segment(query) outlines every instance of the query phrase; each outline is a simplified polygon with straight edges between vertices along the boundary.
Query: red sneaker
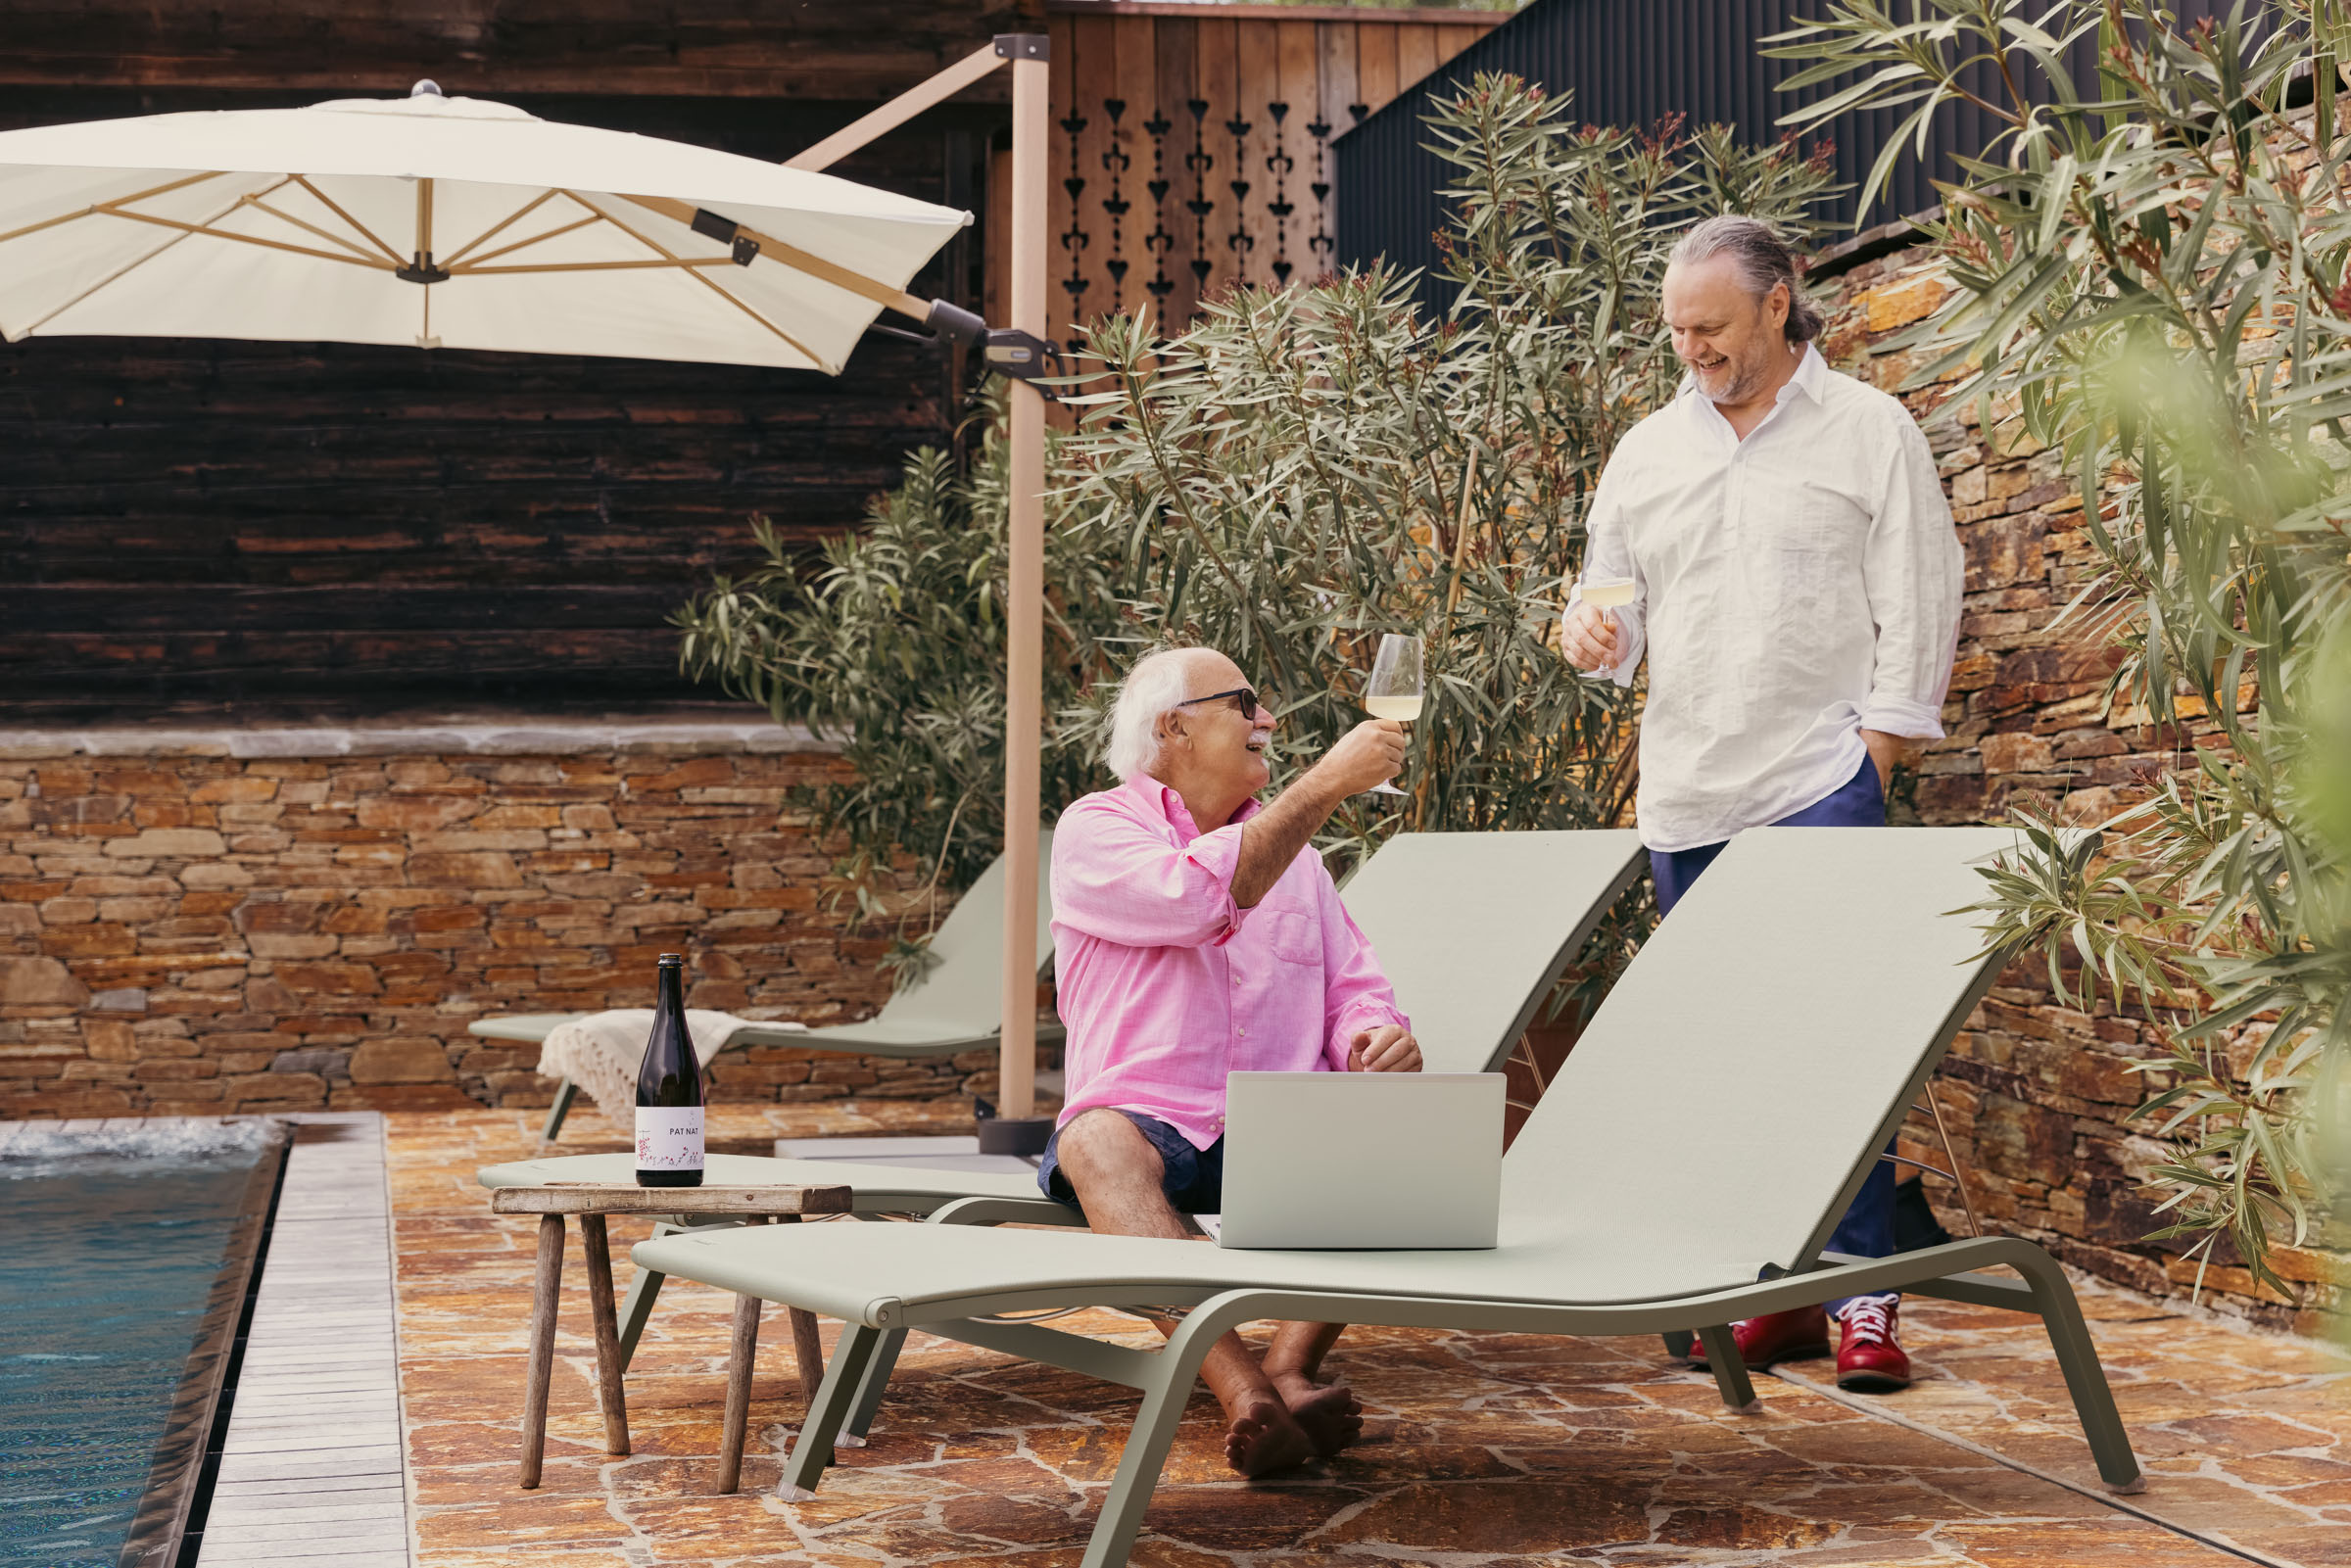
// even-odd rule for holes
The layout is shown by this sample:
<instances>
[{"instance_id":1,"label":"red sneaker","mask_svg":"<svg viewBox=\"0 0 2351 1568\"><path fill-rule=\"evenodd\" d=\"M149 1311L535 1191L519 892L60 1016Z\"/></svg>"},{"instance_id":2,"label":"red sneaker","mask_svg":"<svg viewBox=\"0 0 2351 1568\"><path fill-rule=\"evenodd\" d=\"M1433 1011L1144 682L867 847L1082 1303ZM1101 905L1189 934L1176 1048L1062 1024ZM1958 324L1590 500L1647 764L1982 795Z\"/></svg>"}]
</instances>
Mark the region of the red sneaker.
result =
<instances>
[{"instance_id":1,"label":"red sneaker","mask_svg":"<svg viewBox=\"0 0 2351 1568\"><path fill-rule=\"evenodd\" d=\"M1733 1336L1745 1364L1751 1370L1764 1370L1777 1361L1829 1355L1828 1323L1824 1307L1813 1306L1744 1319L1733 1325ZM1690 1354L1693 1366L1704 1370L1709 1364L1703 1342L1693 1340Z\"/></svg>"},{"instance_id":2,"label":"red sneaker","mask_svg":"<svg viewBox=\"0 0 2351 1568\"><path fill-rule=\"evenodd\" d=\"M1889 1393L1906 1389L1912 1383L1909 1359L1895 1340L1898 1305L1895 1301L1861 1298L1848 1305L1840 1319L1842 1330L1838 1360L1838 1385L1852 1392Z\"/></svg>"}]
</instances>

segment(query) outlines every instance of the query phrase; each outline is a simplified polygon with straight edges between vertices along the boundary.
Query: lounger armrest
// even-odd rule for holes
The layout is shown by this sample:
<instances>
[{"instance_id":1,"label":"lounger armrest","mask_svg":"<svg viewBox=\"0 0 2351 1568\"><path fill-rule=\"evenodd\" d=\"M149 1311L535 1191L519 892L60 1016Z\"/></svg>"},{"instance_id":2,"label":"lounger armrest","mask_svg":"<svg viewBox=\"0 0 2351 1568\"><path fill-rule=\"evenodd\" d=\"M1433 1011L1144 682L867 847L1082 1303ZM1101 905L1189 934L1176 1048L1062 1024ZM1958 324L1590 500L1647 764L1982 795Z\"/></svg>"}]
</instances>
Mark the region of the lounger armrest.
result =
<instances>
[{"instance_id":1,"label":"lounger armrest","mask_svg":"<svg viewBox=\"0 0 2351 1568\"><path fill-rule=\"evenodd\" d=\"M941 1206L928 1216L927 1223L979 1225L1013 1224L1057 1225L1083 1228L1086 1223L1080 1210L1040 1195L1033 1199L1015 1199L996 1197L970 1197Z\"/></svg>"}]
</instances>

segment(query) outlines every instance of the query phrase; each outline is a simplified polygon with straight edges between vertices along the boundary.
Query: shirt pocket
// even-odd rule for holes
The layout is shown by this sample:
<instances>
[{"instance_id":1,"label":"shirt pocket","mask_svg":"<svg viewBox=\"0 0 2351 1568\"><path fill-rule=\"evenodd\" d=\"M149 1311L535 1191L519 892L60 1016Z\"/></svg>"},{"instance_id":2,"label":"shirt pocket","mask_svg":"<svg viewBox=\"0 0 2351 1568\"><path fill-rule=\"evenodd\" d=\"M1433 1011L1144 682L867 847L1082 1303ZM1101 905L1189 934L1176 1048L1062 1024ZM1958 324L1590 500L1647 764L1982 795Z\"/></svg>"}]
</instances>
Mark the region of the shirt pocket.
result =
<instances>
[{"instance_id":1,"label":"shirt pocket","mask_svg":"<svg viewBox=\"0 0 2351 1568\"><path fill-rule=\"evenodd\" d=\"M1319 966L1322 960L1322 949L1318 924L1305 910L1290 908L1267 909L1269 947L1277 959L1289 964Z\"/></svg>"}]
</instances>

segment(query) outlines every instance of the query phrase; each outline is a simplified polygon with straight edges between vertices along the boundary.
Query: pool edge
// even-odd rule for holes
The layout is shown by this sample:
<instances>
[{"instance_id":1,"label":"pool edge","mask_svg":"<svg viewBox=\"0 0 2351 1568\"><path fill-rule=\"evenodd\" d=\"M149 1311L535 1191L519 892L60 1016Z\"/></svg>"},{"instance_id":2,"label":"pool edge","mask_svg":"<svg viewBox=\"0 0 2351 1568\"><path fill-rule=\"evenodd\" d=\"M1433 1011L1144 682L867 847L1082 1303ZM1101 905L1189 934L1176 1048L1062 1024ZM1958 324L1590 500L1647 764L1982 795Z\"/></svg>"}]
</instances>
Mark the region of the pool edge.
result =
<instances>
[{"instance_id":1,"label":"pool edge","mask_svg":"<svg viewBox=\"0 0 2351 1568\"><path fill-rule=\"evenodd\" d=\"M201 1491L210 1443L258 1266L265 1256L271 1212L288 1164L293 1128L281 1125L281 1134L254 1164L180 1381L151 1459L147 1479L119 1558L120 1568L171 1568L179 1558L183 1537Z\"/></svg>"}]
</instances>

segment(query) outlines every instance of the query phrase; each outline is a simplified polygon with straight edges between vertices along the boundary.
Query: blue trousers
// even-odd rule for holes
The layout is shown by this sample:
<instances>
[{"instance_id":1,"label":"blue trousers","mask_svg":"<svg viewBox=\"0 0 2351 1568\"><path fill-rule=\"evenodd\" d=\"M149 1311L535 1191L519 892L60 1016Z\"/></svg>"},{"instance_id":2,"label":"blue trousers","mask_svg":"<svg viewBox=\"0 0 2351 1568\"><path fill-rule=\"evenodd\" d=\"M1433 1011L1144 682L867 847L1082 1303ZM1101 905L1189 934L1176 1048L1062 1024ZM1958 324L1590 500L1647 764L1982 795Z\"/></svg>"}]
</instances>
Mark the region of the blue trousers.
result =
<instances>
[{"instance_id":1,"label":"blue trousers","mask_svg":"<svg viewBox=\"0 0 2351 1568\"><path fill-rule=\"evenodd\" d=\"M1878 1161L1828 1243L1828 1250L1860 1257L1884 1257L1893 1255L1895 1167L1888 1161ZM1836 827L1871 827L1885 824L1886 800L1874 762L1865 757L1858 772L1830 796L1775 822L1772 826ZM1659 912L1667 914L1726 846L1727 841L1679 851L1649 851ZM1826 1304L1831 1316L1839 1315L1852 1298L1843 1298Z\"/></svg>"}]
</instances>

